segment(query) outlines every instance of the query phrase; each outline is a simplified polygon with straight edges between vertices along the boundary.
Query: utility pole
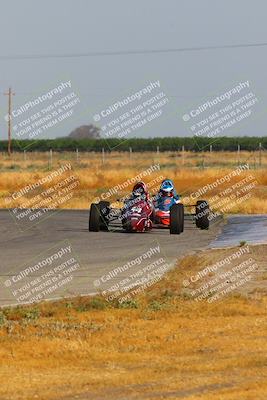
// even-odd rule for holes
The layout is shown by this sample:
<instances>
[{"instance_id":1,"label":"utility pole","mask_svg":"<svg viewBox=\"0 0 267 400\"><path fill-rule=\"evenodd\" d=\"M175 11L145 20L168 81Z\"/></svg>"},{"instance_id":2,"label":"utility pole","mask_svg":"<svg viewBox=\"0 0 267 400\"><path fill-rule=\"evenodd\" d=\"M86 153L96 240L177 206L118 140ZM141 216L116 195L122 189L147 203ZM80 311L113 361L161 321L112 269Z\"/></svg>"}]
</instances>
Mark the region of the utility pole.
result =
<instances>
[{"instance_id":1,"label":"utility pole","mask_svg":"<svg viewBox=\"0 0 267 400\"><path fill-rule=\"evenodd\" d=\"M11 118L12 106L12 102L11 100L13 95L15 95L15 93L12 93L12 91L11 87L10 87L7 93L5 93L3 94L8 96L8 114L7 118L8 126L8 155L11 156Z\"/></svg>"}]
</instances>

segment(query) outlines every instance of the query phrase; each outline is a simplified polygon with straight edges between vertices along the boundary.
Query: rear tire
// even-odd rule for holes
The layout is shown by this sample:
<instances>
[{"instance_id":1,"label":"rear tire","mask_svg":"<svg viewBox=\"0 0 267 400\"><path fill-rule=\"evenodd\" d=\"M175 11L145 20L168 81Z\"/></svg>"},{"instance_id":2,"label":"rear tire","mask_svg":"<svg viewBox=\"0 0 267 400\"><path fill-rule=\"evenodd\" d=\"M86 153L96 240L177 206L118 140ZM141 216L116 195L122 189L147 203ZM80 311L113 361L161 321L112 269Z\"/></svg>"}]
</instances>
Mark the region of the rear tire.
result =
<instances>
[{"instance_id":1,"label":"rear tire","mask_svg":"<svg viewBox=\"0 0 267 400\"><path fill-rule=\"evenodd\" d=\"M184 205L179 203L180 204L175 204L171 207L170 212L170 233L173 234L179 234L183 232L184 228Z\"/></svg>"},{"instance_id":2,"label":"rear tire","mask_svg":"<svg viewBox=\"0 0 267 400\"><path fill-rule=\"evenodd\" d=\"M204 200L198 200L196 206L196 226L202 230L206 230L209 229L210 222L209 219L210 211L208 202Z\"/></svg>"},{"instance_id":3,"label":"rear tire","mask_svg":"<svg viewBox=\"0 0 267 400\"><path fill-rule=\"evenodd\" d=\"M98 232L100 229L100 215L99 204L93 203L92 203L90 208L89 217L89 231L96 232Z\"/></svg>"}]
</instances>

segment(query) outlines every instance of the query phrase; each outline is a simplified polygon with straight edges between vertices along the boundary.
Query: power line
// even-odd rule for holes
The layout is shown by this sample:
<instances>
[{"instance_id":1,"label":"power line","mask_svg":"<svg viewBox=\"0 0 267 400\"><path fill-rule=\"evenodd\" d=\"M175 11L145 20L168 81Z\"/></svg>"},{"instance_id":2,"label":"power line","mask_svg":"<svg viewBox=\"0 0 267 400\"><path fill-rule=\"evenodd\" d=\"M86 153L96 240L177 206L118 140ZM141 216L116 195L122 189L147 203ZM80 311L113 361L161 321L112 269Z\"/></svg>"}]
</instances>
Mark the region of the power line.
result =
<instances>
[{"instance_id":1,"label":"power line","mask_svg":"<svg viewBox=\"0 0 267 400\"><path fill-rule=\"evenodd\" d=\"M90 92L80 92L78 93L82 96L91 96L91 97L95 96L104 97L112 96L115 94L108 92L110 93L103 93L99 94ZM204 96L202 95L171 95L173 94L167 96L170 98L179 98L183 99L192 98L201 98ZM40 91L41 92L23 93L17 93L16 91L16 96L36 96L43 93L43 90L42 92Z\"/></svg>"},{"instance_id":2,"label":"power line","mask_svg":"<svg viewBox=\"0 0 267 400\"><path fill-rule=\"evenodd\" d=\"M175 53L183 52L204 51L210 50L233 49L241 48L260 47L267 47L267 42L263 42L261 43L239 44L231 44L212 46L188 47L179 48L159 49L142 49L132 50L108 51L98 52L100 51L81 53L52 54L35 54L21 55L6 55L0 56L0 60L21 60L34 59L57 58L78 58L104 56L113 56L136 55L154 54Z\"/></svg>"}]
</instances>

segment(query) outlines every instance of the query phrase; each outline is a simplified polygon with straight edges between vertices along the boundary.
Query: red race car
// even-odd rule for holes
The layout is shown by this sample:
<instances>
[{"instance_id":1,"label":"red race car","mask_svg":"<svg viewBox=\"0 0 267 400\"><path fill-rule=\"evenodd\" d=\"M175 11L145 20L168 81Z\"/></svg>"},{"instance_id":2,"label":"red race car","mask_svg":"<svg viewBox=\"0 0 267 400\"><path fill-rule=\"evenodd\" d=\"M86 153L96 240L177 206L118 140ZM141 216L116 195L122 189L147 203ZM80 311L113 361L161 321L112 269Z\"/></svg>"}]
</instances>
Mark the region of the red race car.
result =
<instances>
[{"instance_id":1,"label":"red race car","mask_svg":"<svg viewBox=\"0 0 267 400\"><path fill-rule=\"evenodd\" d=\"M92 204L90 212L89 225L89 230L94 231L107 228L112 222L119 221L124 229L128 232L142 232L152 230L152 221L153 205L149 198L148 190L144 182L137 182L134 186L132 193L124 202L122 209L110 209L110 202L101 202L97 204Z\"/></svg>"}]
</instances>

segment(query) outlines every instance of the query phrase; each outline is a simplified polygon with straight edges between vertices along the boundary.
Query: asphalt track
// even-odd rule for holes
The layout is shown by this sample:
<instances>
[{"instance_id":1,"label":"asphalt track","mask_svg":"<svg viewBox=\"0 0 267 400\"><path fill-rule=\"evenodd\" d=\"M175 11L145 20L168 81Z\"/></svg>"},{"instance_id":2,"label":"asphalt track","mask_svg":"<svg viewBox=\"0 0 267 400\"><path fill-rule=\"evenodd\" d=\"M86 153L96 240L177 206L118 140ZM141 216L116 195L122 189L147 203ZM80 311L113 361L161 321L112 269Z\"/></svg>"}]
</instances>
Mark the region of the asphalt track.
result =
<instances>
[{"instance_id":1,"label":"asphalt track","mask_svg":"<svg viewBox=\"0 0 267 400\"><path fill-rule=\"evenodd\" d=\"M34 293L44 293L42 299L49 299L64 296L83 295L101 292L124 280L126 285L134 285L149 264L158 265L156 260L163 259L165 266L172 267L178 258L197 249L204 249L210 247L220 247L219 242L222 238L222 230L229 236L228 228L232 233L232 238L228 240L227 245L239 244L240 225L243 229L242 218L236 223L235 217L226 226L222 220L215 221L207 232L197 229L190 218L186 218L184 234L178 235L170 235L168 229L159 229L143 234L129 234L116 227L110 232L88 232L88 210L63 210L48 214L44 220L37 221L35 225L26 226L16 224L9 210L0 210L0 235L1 253L0 276L0 305L10 305L27 302L33 295L23 298L28 290L26 286ZM71 272L72 264L68 269L63 277L67 282L50 292L50 287L55 288L57 284L53 285L49 272L71 258L77 260L75 269ZM49 262L48 258L66 248L71 249L71 253L63 256L58 260L54 260L51 264L43 266L38 270L26 274L25 270L40 263ZM255 218L262 223L266 224L266 217ZM246 226L251 226L253 217L246 221ZM233 234L233 228L237 232L237 236ZM263 230L266 234L266 225ZM153 256L147 256L153 252Z\"/></svg>"}]
</instances>

